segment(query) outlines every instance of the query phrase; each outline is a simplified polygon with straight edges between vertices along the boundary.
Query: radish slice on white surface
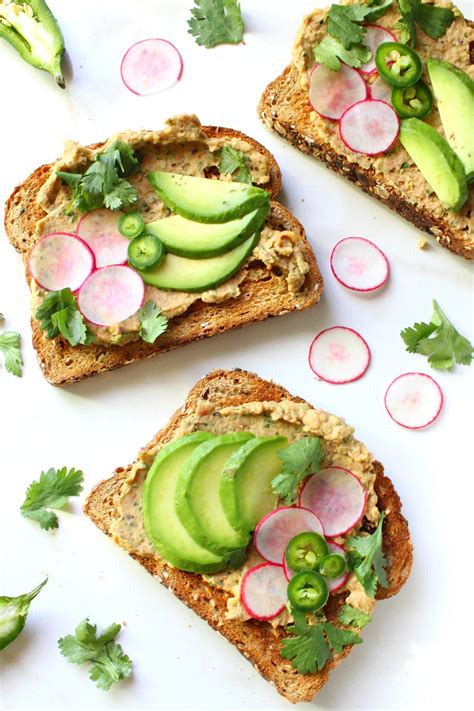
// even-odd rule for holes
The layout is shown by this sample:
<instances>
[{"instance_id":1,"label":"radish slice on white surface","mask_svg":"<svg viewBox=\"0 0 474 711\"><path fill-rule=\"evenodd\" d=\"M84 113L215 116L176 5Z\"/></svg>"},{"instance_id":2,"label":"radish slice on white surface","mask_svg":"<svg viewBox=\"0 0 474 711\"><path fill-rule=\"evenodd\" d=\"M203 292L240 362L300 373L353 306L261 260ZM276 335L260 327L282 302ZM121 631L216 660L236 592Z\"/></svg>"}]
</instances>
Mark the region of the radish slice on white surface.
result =
<instances>
[{"instance_id":1,"label":"radish slice on white surface","mask_svg":"<svg viewBox=\"0 0 474 711\"><path fill-rule=\"evenodd\" d=\"M349 237L341 240L333 248L330 259L331 269L336 279L345 287L355 291L366 292L378 289L386 283L389 275L389 264L385 254L372 242L362 237Z\"/></svg>"},{"instance_id":2,"label":"radish slice on white surface","mask_svg":"<svg viewBox=\"0 0 474 711\"><path fill-rule=\"evenodd\" d=\"M391 101L392 87L379 75L369 86L369 90L370 98L374 100L380 100L385 102L391 105Z\"/></svg>"},{"instance_id":3,"label":"radish slice on white surface","mask_svg":"<svg viewBox=\"0 0 474 711\"><path fill-rule=\"evenodd\" d=\"M123 57L120 70L122 79L127 88L135 94L143 96L158 93L173 86L180 78L183 66L182 57L174 45L168 41L160 38L150 38L138 42L130 47Z\"/></svg>"},{"instance_id":4,"label":"radish slice on white surface","mask_svg":"<svg viewBox=\"0 0 474 711\"><path fill-rule=\"evenodd\" d=\"M370 60L360 67L360 71L369 75L377 71L375 60L375 54L379 45L386 42L396 42L397 40L395 36L385 28L374 24L364 25L366 33L363 39L363 42L365 46L369 47L372 53Z\"/></svg>"},{"instance_id":5,"label":"radish slice on white surface","mask_svg":"<svg viewBox=\"0 0 474 711\"><path fill-rule=\"evenodd\" d=\"M304 484L300 494L299 505L314 512L322 523L326 536L335 537L344 534L355 526L361 518L364 512L366 504L366 493L358 478L350 471L341 467L335 466L325 468L308 479Z\"/></svg>"},{"instance_id":6,"label":"radish slice on white surface","mask_svg":"<svg viewBox=\"0 0 474 711\"><path fill-rule=\"evenodd\" d=\"M299 507L281 507L269 513L260 521L255 530L254 543L259 555L267 561L281 566L284 553L290 540L299 533L310 531L324 535L324 529L317 516L309 510Z\"/></svg>"},{"instance_id":7,"label":"radish slice on white surface","mask_svg":"<svg viewBox=\"0 0 474 711\"><path fill-rule=\"evenodd\" d=\"M367 98L367 84L359 73L343 63L338 71L331 71L323 65L315 65L310 74L309 87L309 99L314 110L322 116L329 119L338 120L347 108Z\"/></svg>"},{"instance_id":8,"label":"radish slice on white surface","mask_svg":"<svg viewBox=\"0 0 474 711\"><path fill-rule=\"evenodd\" d=\"M76 234L88 244L95 256L96 268L101 268L107 266L125 264L128 258L128 247L131 242L118 231L118 222L123 213L104 208L93 211L83 216L77 225Z\"/></svg>"},{"instance_id":9,"label":"radish slice on white surface","mask_svg":"<svg viewBox=\"0 0 474 711\"><path fill-rule=\"evenodd\" d=\"M145 290L144 283L140 275L132 269L126 266L109 266L95 271L84 283L79 293L78 302L80 310L85 318L90 322L99 326L110 326L125 320L137 312L143 303Z\"/></svg>"},{"instance_id":10,"label":"radish slice on white surface","mask_svg":"<svg viewBox=\"0 0 474 711\"><path fill-rule=\"evenodd\" d=\"M33 277L40 287L49 291L54 291L69 288L74 292L79 289L94 269L94 255L86 243L75 235L62 232L48 234L38 241L31 251L29 258L29 268Z\"/></svg>"},{"instance_id":11,"label":"radish slice on white surface","mask_svg":"<svg viewBox=\"0 0 474 711\"><path fill-rule=\"evenodd\" d=\"M369 348L366 342L359 333L348 327L336 326L321 331L312 342L309 353L309 364L312 371L318 378L333 384L344 384L352 382L363 376L369 366L371 357Z\"/></svg>"},{"instance_id":12,"label":"radish slice on white surface","mask_svg":"<svg viewBox=\"0 0 474 711\"><path fill-rule=\"evenodd\" d=\"M329 590L329 592L335 592L341 588L347 581L350 575L351 574L347 571L338 577L333 579L326 578L326 582ZM338 554L345 558L345 551L343 547L333 541L327 540L329 552ZM289 568L286 561L286 556L283 557L283 570L286 578L289 582L296 573Z\"/></svg>"},{"instance_id":13,"label":"radish slice on white surface","mask_svg":"<svg viewBox=\"0 0 474 711\"><path fill-rule=\"evenodd\" d=\"M427 426L436 420L443 406L443 396L440 386L432 377L423 373L410 372L398 376L389 386L385 395L385 406L390 417L401 426L411 429L419 429Z\"/></svg>"},{"instance_id":14,"label":"radish slice on white surface","mask_svg":"<svg viewBox=\"0 0 474 711\"><path fill-rule=\"evenodd\" d=\"M240 597L243 607L251 617L260 620L268 620L277 616L285 607L287 600L287 592L288 582L281 566L270 563L262 563L246 571L242 579L240 591Z\"/></svg>"},{"instance_id":15,"label":"radish slice on white surface","mask_svg":"<svg viewBox=\"0 0 474 711\"><path fill-rule=\"evenodd\" d=\"M347 109L341 117L339 124L339 130L342 141L351 151L368 155L377 155L388 151L394 144L399 134L400 122L397 113L384 101L369 99L354 104Z\"/></svg>"}]
</instances>

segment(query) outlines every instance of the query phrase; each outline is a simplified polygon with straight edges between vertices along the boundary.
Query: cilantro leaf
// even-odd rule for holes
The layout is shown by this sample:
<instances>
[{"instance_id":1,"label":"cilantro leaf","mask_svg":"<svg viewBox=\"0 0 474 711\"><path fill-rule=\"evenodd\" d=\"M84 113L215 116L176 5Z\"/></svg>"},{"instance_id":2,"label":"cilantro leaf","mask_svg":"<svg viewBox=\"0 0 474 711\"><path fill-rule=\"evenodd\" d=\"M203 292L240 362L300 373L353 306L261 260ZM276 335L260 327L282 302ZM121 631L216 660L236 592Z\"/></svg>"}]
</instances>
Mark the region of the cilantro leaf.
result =
<instances>
[{"instance_id":1,"label":"cilantro leaf","mask_svg":"<svg viewBox=\"0 0 474 711\"><path fill-rule=\"evenodd\" d=\"M252 184L252 177L247 162L247 158L242 152L235 149L230 146L224 146L221 150L220 156L219 171L224 174L233 174L233 180L238 182Z\"/></svg>"},{"instance_id":2,"label":"cilantro leaf","mask_svg":"<svg viewBox=\"0 0 474 711\"><path fill-rule=\"evenodd\" d=\"M390 8L391 8L394 0L372 0L372 2L367 2L366 5L369 9L365 12L364 22L369 23L375 22L377 20Z\"/></svg>"},{"instance_id":3,"label":"cilantro leaf","mask_svg":"<svg viewBox=\"0 0 474 711\"><path fill-rule=\"evenodd\" d=\"M362 629L366 624L372 620L370 615L348 604L344 604L338 616L338 620L344 624L352 627L356 627Z\"/></svg>"},{"instance_id":4,"label":"cilantro leaf","mask_svg":"<svg viewBox=\"0 0 474 711\"><path fill-rule=\"evenodd\" d=\"M410 44L412 47L416 47L416 24L429 36L434 39L442 37L453 22L455 18L453 11L449 8L439 7L429 3L422 3L421 0L397 0L398 7L401 14L401 18L395 27L401 32L400 40L404 43Z\"/></svg>"},{"instance_id":5,"label":"cilantro leaf","mask_svg":"<svg viewBox=\"0 0 474 711\"><path fill-rule=\"evenodd\" d=\"M433 300L433 313L430 323L416 323L411 327L402 330L400 335L406 346L406 351L427 356L432 368L444 370L451 370L455 362L460 365L471 365L474 350L471 343L457 331L441 309L436 300Z\"/></svg>"},{"instance_id":6,"label":"cilantro leaf","mask_svg":"<svg viewBox=\"0 0 474 711\"><path fill-rule=\"evenodd\" d=\"M375 532L371 534L352 537L347 539L346 546L348 550L347 559L349 569L353 571L367 593L371 597L375 597L378 583L384 587L388 586L388 580L386 575L385 568L388 562L382 551L382 528L385 512L382 512Z\"/></svg>"},{"instance_id":7,"label":"cilantro leaf","mask_svg":"<svg viewBox=\"0 0 474 711\"><path fill-rule=\"evenodd\" d=\"M97 637L97 627L89 622L88 617L78 625L75 631L75 635L69 635L58 640L58 644L61 654L71 663L79 665L90 661L89 678L97 683L97 687L107 691L114 683L131 676L132 672L132 663L128 656L124 654L121 645L114 641L121 629L121 624L111 624L101 635Z\"/></svg>"},{"instance_id":8,"label":"cilantro leaf","mask_svg":"<svg viewBox=\"0 0 474 711\"><path fill-rule=\"evenodd\" d=\"M22 374L22 367L23 363L20 346L21 338L19 333L11 331L8 331L0 334L0 352L3 353L5 360L5 367L6 371L20 378Z\"/></svg>"},{"instance_id":9,"label":"cilantro leaf","mask_svg":"<svg viewBox=\"0 0 474 711\"><path fill-rule=\"evenodd\" d=\"M326 36L318 46L314 47L313 51L316 62L325 66L329 69L335 71L339 70L342 62L351 67L359 68L363 64L369 60L372 54L371 49L362 44L357 44L346 50L343 45L336 39L330 36Z\"/></svg>"},{"instance_id":10,"label":"cilantro leaf","mask_svg":"<svg viewBox=\"0 0 474 711\"><path fill-rule=\"evenodd\" d=\"M140 336L146 343L154 343L159 336L167 330L168 326L168 320L165 316L161 315L161 309L152 301L147 301L139 311L140 329Z\"/></svg>"},{"instance_id":11,"label":"cilantro leaf","mask_svg":"<svg viewBox=\"0 0 474 711\"><path fill-rule=\"evenodd\" d=\"M350 49L351 45L361 43L366 31L364 28L357 23L363 21L369 8L360 5L356 3L349 5L331 5L328 15L328 31L330 35L339 41L343 45L345 49Z\"/></svg>"},{"instance_id":12,"label":"cilantro leaf","mask_svg":"<svg viewBox=\"0 0 474 711\"><path fill-rule=\"evenodd\" d=\"M196 38L196 44L210 48L222 44L237 44L243 41L244 24L242 19L240 5L237 0L195 0L195 6L191 11L191 17L188 21L189 33Z\"/></svg>"},{"instance_id":13,"label":"cilantro leaf","mask_svg":"<svg viewBox=\"0 0 474 711\"><path fill-rule=\"evenodd\" d=\"M317 437L306 437L293 443L286 448L277 452L278 457L283 461L283 466L280 472L272 479L272 487L275 493L285 500L287 504L293 503L296 497L298 485L306 477L319 471L323 457L321 440Z\"/></svg>"},{"instance_id":14,"label":"cilantro leaf","mask_svg":"<svg viewBox=\"0 0 474 711\"><path fill-rule=\"evenodd\" d=\"M40 323L40 328L47 333L48 338L54 338L61 335L73 346L90 343L92 339L92 334L88 331L78 307L76 299L72 292L68 287L59 291L48 292L40 305L35 312L35 317Z\"/></svg>"},{"instance_id":15,"label":"cilantro leaf","mask_svg":"<svg viewBox=\"0 0 474 711\"><path fill-rule=\"evenodd\" d=\"M25 500L20 509L23 516L39 523L40 527L46 530L58 527L58 519L56 514L46 509L62 509L71 496L78 496L82 490L83 476L82 471L73 468L68 471L65 466L57 471L53 468L41 473L39 480L31 483L27 490Z\"/></svg>"}]
</instances>

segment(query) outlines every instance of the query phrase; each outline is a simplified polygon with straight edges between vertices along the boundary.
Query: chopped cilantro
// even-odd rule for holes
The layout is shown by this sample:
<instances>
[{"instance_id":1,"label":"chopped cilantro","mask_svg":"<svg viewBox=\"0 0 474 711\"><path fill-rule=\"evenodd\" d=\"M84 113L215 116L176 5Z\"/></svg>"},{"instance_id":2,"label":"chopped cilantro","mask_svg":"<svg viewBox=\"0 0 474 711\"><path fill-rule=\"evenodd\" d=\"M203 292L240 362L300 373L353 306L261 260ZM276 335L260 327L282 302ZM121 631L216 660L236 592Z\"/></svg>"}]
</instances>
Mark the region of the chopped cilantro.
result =
<instances>
[{"instance_id":1,"label":"chopped cilantro","mask_svg":"<svg viewBox=\"0 0 474 711\"><path fill-rule=\"evenodd\" d=\"M321 441L318 437L306 437L293 443L286 448L277 452L278 457L283 461L283 466L280 472L272 479L272 487L274 491L279 497L284 499L287 504L291 504L295 501L298 487L302 480L308 476L319 471L323 457Z\"/></svg>"},{"instance_id":2,"label":"chopped cilantro","mask_svg":"<svg viewBox=\"0 0 474 711\"><path fill-rule=\"evenodd\" d=\"M35 317L40 323L40 328L47 333L48 338L54 338L61 335L73 346L80 344L89 344L92 340L92 335L88 330L84 322L82 315L78 309L77 302L75 297L68 287L59 291L48 292L40 305L35 312Z\"/></svg>"},{"instance_id":3,"label":"chopped cilantro","mask_svg":"<svg viewBox=\"0 0 474 711\"><path fill-rule=\"evenodd\" d=\"M359 67L370 59L371 55L371 50L363 44L357 44L346 50L343 45L337 40L330 36L326 36L319 45L316 46L313 51L316 62L324 65L329 69L335 71L339 70L342 62L351 67Z\"/></svg>"},{"instance_id":4,"label":"chopped cilantro","mask_svg":"<svg viewBox=\"0 0 474 711\"><path fill-rule=\"evenodd\" d=\"M403 162L400 167L403 170L407 169L411 167L409 162Z\"/></svg>"},{"instance_id":5,"label":"chopped cilantro","mask_svg":"<svg viewBox=\"0 0 474 711\"><path fill-rule=\"evenodd\" d=\"M397 0L398 8L402 16L396 26L400 33L400 41L413 47L416 47L416 26L420 27L427 35L434 39L442 37L455 19L455 15L451 9L434 5L429 3L422 3L421 0Z\"/></svg>"},{"instance_id":6,"label":"chopped cilantro","mask_svg":"<svg viewBox=\"0 0 474 711\"><path fill-rule=\"evenodd\" d=\"M385 514L386 513L382 512L376 529L373 534L356 536L347 539L346 543L347 553L347 560L349 569L353 571L369 596L373 598L375 596L378 584L386 587L388 584L385 568L387 564L387 560L382 551L382 527Z\"/></svg>"},{"instance_id":7,"label":"chopped cilantro","mask_svg":"<svg viewBox=\"0 0 474 711\"><path fill-rule=\"evenodd\" d=\"M196 38L196 44L210 48L222 44L237 44L243 41L244 25L241 14L240 4L235 0L195 0L195 6L191 11L191 17L188 22L189 33Z\"/></svg>"},{"instance_id":8,"label":"chopped cilantro","mask_svg":"<svg viewBox=\"0 0 474 711\"><path fill-rule=\"evenodd\" d=\"M370 615L348 604L344 604L338 616L338 620L344 624L353 627L361 629L372 620Z\"/></svg>"},{"instance_id":9,"label":"chopped cilantro","mask_svg":"<svg viewBox=\"0 0 474 711\"><path fill-rule=\"evenodd\" d=\"M20 509L23 516L39 523L40 527L46 530L58 527L58 519L56 514L48 509L62 509L71 496L78 496L82 490L83 476L82 471L73 468L68 471L66 466L58 470L52 468L45 472L41 472L39 480L31 483L27 490L25 500Z\"/></svg>"},{"instance_id":10,"label":"chopped cilantro","mask_svg":"<svg viewBox=\"0 0 474 711\"><path fill-rule=\"evenodd\" d=\"M6 371L20 378L22 374L22 367L23 363L20 346L21 338L19 333L11 331L8 331L0 334L0 351L3 355L5 360L5 367Z\"/></svg>"},{"instance_id":11,"label":"chopped cilantro","mask_svg":"<svg viewBox=\"0 0 474 711\"><path fill-rule=\"evenodd\" d=\"M230 146L224 146L221 150L220 156L219 171L223 174L231 174L234 180L238 182L252 184L252 179L248 165L246 156L242 152L235 149Z\"/></svg>"},{"instance_id":12,"label":"chopped cilantro","mask_svg":"<svg viewBox=\"0 0 474 711\"><path fill-rule=\"evenodd\" d=\"M139 310L140 332L140 336L145 342L153 344L160 335L165 332L168 326L168 320L165 316L161 315L161 310L153 301L149 301Z\"/></svg>"}]
</instances>

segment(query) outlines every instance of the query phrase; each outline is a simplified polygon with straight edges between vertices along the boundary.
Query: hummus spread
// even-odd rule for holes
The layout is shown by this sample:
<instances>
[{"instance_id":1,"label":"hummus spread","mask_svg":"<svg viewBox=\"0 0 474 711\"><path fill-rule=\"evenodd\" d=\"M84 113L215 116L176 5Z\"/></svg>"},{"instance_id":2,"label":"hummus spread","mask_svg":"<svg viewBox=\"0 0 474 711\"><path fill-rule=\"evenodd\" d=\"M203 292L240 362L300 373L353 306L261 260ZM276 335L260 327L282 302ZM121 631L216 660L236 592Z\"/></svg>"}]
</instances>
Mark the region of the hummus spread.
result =
<instances>
[{"instance_id":1,"label":"hummus spread","mask_svg":"<svg viewBox=\"0 0 474 711\"><path fill-rule=\"evenodd\" d=\"M217 435L233 431L247 431L259 436L285 435L290 443L308 435L318 436L322 440L324 455L323 466L337 465L349 468L360 481L367 493L367 502L363 520L376 524L380 518L374 486L375 477L372 456L363 443L353 438L354 430L341 419L304 403L283 400L279 402L268 401L247 403L214 410L205 402L200 403L196 411L187 414L174 434L176 438L199 430L212 432ZM111 531L113 539L131 553L160 558L144 530L142 510L142 490L147 473L157 454L159 447L152 444L140 454L115 501L118 515L113 523ZM210 584L228 593L226 618L243 620L250 619L240 602L240 584L245 571L262 560L251 544L243 566L234 570L203 576ZM351 575L344 589L349 591L348 603L368 613L374 604L354 575ZM286 608L280 615L270 621L273 626L285 625L293 618ZM359 530L360 524L345 536L349 536ZM345 537L339 537L336 542L343 543Z\"/></svg>"},{"instance_id":2,"label":"hummus spread","mask_svg":"<svg viewBox=\"0 0 474 711\"><path fill-rule=\"evenodd\" d=\"M51 174L38 193L37 203L47 214L35 224L38 237L57 231L75 232L80 215L67 215L66 211L71 199L70 189L56 176L56 171L84 172L94 159L97 152L106 150L116 139L127 143L136 151L140 161L139 170L126 178L136 189L138 197L134 207L141 212L147 223L167 217L171 213L161 201L146 177L150 171L168 171L199 177L206 177L228 181L232 179L231 175L219 173L220 151L223 146L230 146L245 154L254 185L265 188L270 180L270 161L267 155L259 153L252 144L240 138L227 136L208 138L195 115L182 115L169 120L166 128L161 131L124 131L112 137L97 151L67 140L63 155L52 167ZM237 274L216 288L200 293L169 291L146 285L145 301L154 301L169 320L184 313L197 301L208 303L220 303L239 296L241 283L249 276L249 270L256 261L267 270L277 270L286 276L289 291L296 294L303 285L309 267L304 258L295 233L288 231L275 231L266 225L262 231L259 243L247 262ZM137 313L125 320L106 328L87 323L97 342L108 345L121 345L139 338L139 319ZM31 279L32 307L33 313L47 294Z\"/></svg>"}]
</instances>

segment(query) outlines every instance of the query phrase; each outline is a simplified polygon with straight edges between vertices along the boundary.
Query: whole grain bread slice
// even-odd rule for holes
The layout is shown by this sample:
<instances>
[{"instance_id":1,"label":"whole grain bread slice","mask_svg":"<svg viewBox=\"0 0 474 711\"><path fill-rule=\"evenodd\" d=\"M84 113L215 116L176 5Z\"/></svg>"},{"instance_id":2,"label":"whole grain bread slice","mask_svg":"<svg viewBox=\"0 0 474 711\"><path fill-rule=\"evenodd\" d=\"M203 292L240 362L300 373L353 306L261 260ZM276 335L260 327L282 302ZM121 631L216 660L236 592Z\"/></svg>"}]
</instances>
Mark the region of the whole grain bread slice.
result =
<instances>
[{"instance_id":1,"label":"whole grain bread slice","mask_svg":"<svg viewBox=\"0 0 474 711\"><path fill-rule=\"evenodd\" d=\"M244 621L226 619L225 614L228 594L209 585L200 575L184 572L170 566L159 557L130 554L146 569L190 608L238 649L256 668L264 678L275 686L279 693L293 703L311 700L327 681L331 671L350 653L352 647L345 647L342 654L333 656L321 672L314 674L299 674L280 654L281 640L287 635L282 627L274 629L271 625L253 620ZM301 398L293 396L284 388L248 372L236 369L231 371L215 370L199 381L190 392L183 406L173 416L165 428L158 433L144 450L155 450L172 440L183 419L204 405L211 409L254 401L290 399L295 402L305 402ZM409 576L412 562L412 547L407 523L401 512L401 501L390 479L385 475L382 464L375 462L376 478L375 485L379 508L385 510L386 516L383 526L383 549L389 560L388 587L378 589L377 599L389 598L399 592ZM116 470L112 477L98 484L89 495L83 510L103 532L110 536L111 525L117 515L115 499L131 469L131 465ZM329 621L335 621L348 593L342 592L332 595L326 610Z\"/></svg>"},{"instance_id":2,"label":"whole grain bread slice","mask_svg":"<svg viewBox=\"0 0 474 711\"><path fill-rule=\"evenodd\" d=\"M36 320L32 318L33 343L43 374L49 382L55 385L65 385L140 360L165 352L186 344L275 316L310 307L319 301L323 286L322 278L311 246L301 224L284 206L272 199L271 208L266 224L273 229L294 231L299 237L299 244L309 268L303 287L298 293L290 293L287 287L285 275L277 270L264 271L258 263L249 269L247 278L242 282L240 296L220 304L209 304L197 301L182 315L171 320L167 331L152 345L139 340L121 346L113 345L107 347L96 344L72 347L64 338L48 339L40 329ZM38 192L51 173L51 163L37 168L21 185L17 186L7 201L5 213L5 230L10 241L23 258L27 274L27 254L35 242L35 225L46 213L35 203ZM281 189L281 173L275 158L258 142L237 131L225 128L205 126L203 130L209 138L224 137L237 138L249 143L259 152L268 156L270 163L270 181L266 188L273 199ZM102 147L101 143L90 147L96 149Z\"/></svg>"}]
</instances>

